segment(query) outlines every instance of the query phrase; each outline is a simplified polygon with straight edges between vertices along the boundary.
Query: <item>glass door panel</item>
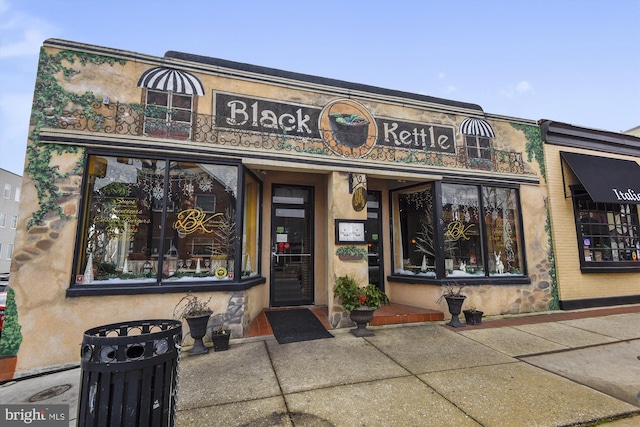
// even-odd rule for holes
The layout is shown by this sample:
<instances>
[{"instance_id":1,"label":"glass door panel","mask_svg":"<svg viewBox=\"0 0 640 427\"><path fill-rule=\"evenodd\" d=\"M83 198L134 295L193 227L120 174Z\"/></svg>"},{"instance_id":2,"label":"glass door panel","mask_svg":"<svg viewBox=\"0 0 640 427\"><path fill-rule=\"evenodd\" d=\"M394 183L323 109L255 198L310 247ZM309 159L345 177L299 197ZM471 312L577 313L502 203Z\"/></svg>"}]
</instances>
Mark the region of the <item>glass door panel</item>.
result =
<instances>
[{"instance_id":1,"label":"glass door panel","mask_svg":"<svg viewBox=\"0 0 640 427\"><path fill-rule=\"evenodd\" d=\"M273 186L272 212L271 249L271 306L307 305L313 303L313 258L312 247L313 214L312 203L313 189L308 187L288 186Z\"/></svg>"},{"instance_id":2,"label":"glass door panel","mask_svg":"<svg viewBox=\"0 0 640 427\"><path fill-rule=\"evenodd\" d=\"M382 278L382 261L381 222L381 193L378 191L369 191L367 198L367 220L366 224L365 235L368 247L368 255L369 283L375 285L382 290L384 290L384 281Z\"/></svg>"}]
</instances>

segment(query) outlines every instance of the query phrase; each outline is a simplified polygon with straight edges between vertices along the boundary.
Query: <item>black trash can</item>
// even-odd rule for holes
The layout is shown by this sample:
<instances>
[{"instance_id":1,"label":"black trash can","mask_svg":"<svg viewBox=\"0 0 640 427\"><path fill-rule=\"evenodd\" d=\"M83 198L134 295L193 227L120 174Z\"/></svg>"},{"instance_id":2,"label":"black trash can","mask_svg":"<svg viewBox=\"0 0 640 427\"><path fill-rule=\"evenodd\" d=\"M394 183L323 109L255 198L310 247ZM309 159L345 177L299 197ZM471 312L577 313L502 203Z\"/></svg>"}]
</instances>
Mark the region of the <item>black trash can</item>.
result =
<instances>
[{"instance_id":1,"label":"black trash can","mask_svg":"<svg viewBox=\"0 0 640 427\"><path fill-rule=\"evenodd\" d=\"M133 426L137 427L152 426L173 426L175 422L177 395L177 385L180 350L182 338L182 323L177 320L139 320L101 326L87 330L84 334L81 352L81 380L78 404L78 426Z\"/></svg>"}]
</instances>

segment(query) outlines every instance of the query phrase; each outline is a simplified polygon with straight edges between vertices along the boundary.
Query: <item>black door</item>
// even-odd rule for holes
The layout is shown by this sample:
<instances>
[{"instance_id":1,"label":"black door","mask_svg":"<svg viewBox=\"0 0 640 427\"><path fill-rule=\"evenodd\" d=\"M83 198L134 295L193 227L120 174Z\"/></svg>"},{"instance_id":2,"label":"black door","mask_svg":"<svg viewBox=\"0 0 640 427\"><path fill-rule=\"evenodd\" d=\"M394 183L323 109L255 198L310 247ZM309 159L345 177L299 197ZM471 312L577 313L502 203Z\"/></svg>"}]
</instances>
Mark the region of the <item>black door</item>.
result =
<instances>
[{"instance_id":1,"label":"black door","mask_svg":"<svg viewBox=\"0 0 640 427\"><path fill-rule=\"evenodd\" d=\"M381 238L382 234L381 221L381 192L377 191L369 191L367 195L367 220L365 230L365 236L368 247L369 283L374 284L380 289L384 291L383 268L382 260L383 262L382 242Z\"/></svg>"},{"instance_id":2,"label":"black door","mask_svg":"<svg viewBox=\"0 0 640 427\"><path fill-rule=\"evenodd\" d=\"M280 306L303 305L313 304L313 202L313 187L274 185L272 195L271 259L271 306L276 307Z\"/></svg>"}]
</instances>

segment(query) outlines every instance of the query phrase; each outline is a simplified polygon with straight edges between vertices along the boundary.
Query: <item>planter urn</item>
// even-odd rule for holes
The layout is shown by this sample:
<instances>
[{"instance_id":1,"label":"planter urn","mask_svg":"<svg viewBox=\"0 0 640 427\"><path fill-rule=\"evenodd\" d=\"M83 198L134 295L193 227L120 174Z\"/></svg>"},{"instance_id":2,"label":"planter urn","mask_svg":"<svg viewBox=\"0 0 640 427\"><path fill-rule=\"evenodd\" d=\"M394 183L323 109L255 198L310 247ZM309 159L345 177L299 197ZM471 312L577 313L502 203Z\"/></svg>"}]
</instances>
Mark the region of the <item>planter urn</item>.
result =
<instances>
[{"instance_id":1,"label":"planter urn","mask_svg":"<svg viewBox=\"0 0 640 427\"><path fill-rule=\"evenodd\" d=\"M467 296L445 296L450 314L452 315L452 320L446 324L453 327L462 327L465 325L460 322L458 315L460 315L462 306Z\"/></svg>"},{"instance_id":2,"label":"planter urn","mask_svg":"<svg viewBox=\"0 0 640 427\"><path fill-rule=\"evenodd\" d=\"M356 308L350 312L350 318L357 326L357 328L350 330L350 333L357 337L364 337L376 335L373 332L367 329L367 324L373 320L374 314L375 309L364 306Z\"/></svg>"},{"instance_id":3,"label":"planter urn","mask_svg":"<svg viewBox=\"0 0 640 427\"><path fill-rule=\"evenodd\" d=\"M205 346L203 342L203 338L206 334L207 327L210 316L210 314L200 315L202 316L187 317L186 319L189 326L191 336L194 340L194 344L189 352L190 355L194 355L205 354L209 352L209 349Z\"/></svg>"}]
</instances>

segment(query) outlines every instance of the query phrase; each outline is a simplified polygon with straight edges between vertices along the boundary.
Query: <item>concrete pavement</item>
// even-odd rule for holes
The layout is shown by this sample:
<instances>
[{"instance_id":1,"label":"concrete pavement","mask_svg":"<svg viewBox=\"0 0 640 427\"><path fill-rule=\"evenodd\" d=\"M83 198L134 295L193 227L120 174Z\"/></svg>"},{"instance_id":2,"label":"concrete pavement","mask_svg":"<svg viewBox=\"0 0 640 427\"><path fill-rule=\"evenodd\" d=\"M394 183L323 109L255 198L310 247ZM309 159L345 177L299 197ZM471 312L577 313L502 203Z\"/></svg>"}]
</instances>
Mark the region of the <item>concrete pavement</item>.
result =
<instances>
[{"instance_id":1,"label":"concrete pavement","mask_svg":"<svg viewBox=\"0 0 640 427\"><path fill-rule=\"evenodd\" d=\"M374 327L375 337L355 338L346 329L332 331L334 338L280 345L272 337L232 340L230 350L198 356L183 355L180 362L177 426L525 426L592 425L617 418L610 426L640 426L640 305L636 312L603 316L594 311L594 317L491 328L470 326L453 330L441 322ZM71 425L75 425L80 368L34 378L11 382L0 387L0 403L25 403L35 393L69 384L69 389L42 402L70 404ZM484 319L483 326L489 325L492 319Z\"/></svg>"}]
</instances>

